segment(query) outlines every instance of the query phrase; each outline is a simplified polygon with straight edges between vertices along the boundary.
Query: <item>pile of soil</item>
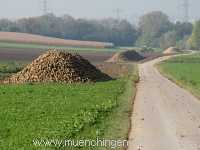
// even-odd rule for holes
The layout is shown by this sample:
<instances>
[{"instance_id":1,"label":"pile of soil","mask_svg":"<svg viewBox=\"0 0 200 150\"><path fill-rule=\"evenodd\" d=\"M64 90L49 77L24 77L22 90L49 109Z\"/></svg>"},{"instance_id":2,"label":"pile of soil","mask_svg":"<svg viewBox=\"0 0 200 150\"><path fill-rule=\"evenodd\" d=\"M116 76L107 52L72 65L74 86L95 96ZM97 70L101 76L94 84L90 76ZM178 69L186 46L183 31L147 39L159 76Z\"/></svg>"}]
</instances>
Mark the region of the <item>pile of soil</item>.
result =
<instances>
[{"instance_id":1,"label":"pile of soil","mask_svg":"<svg viewBox=\"0 0 200 150\"><path fill-rule=\"evenodd\" d=\"M113 57L112 57L108 60L106 61L109 62L119 62L134 61L139 61L144 59L144 57L134 50L128 50L126 51L116 53Z\"/></svg>"},{"instance_id":2,"label":"pile of soil","mask_svg":"<svg viewBox=\"0 0 200 150\"><path fill-rule=\"evenodd\" d=\"M36 59L29 65L26 67L21 71L4 80L3 82L6 83L13 83L18 84L22 83L43 82L58 82L67 83L88 82L92 82L106 80L112 79L109 76L103 73L94 66L88 61L77 54L72 54L70 53L53 50L54 51L49 51L46 53L40 56Z\"/></svg>"},{"instance_id":3,"label":"pile of soil","mask_svg":"<svg viewBox=\"0 0 200 150\"><path fill-rule=\"evenodd\" d=\"M113 63L105 63L107 62L99 64L98 63L97 68L98 68L103 72L116 79L117 78L124 77L128 75L133 71L134 67L130 64Z\"/></svg>"},{"instance_id":4,"label":"pile of soil","mask_svg":"<svg viewBox=\"0 0 200 150\"><path fill-rule=\"evenodd\" d=\"M162 52L164 53L162 54L175 54L180 52L180 50L178 48L174 47L170 47Z\"/></svg>"}]
</instances>

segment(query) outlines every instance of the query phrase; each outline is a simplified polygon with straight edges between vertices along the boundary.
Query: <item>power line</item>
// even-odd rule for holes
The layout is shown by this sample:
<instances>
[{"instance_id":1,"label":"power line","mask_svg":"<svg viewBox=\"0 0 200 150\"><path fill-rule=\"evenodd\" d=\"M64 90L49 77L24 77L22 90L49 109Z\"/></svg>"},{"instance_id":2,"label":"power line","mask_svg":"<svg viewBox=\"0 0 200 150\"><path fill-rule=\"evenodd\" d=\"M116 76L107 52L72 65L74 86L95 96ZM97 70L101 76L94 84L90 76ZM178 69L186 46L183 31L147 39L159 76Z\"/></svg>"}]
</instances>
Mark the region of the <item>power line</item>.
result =
<instances>
[{"instance_id":1,"label":"power line","mask_svg":"<svg viewBox=\"0 0 200 150\"><path fill-rule=\"evenodd\" d=\"M42 7L43 5L42 10L44 15L48 13L48 8L47 10L48 5L47 7L48 3L47 0L43 0L42 3Z\"/></svg>"},{"instance_id":2,"label":"power line","mask_svg":"<svg viewBox=\"0 0 200 150\"><path fill-rule=\"evenodd\" d=\"M121 13L124 11L118 8L113 11L116 13L116 18L117 20L121 20Z\"/></svg>"},{"instance_id":3,"label":"power line","mask_svg":"<svg viewBox=\"0 0 200 150\"><path fill-rule=\"evenodd\" d=\"M182 0L182 4L183 16L183 20L184 22L188 22L189 20L189 1L187 0Z\"/></svg>"}]
</instances>

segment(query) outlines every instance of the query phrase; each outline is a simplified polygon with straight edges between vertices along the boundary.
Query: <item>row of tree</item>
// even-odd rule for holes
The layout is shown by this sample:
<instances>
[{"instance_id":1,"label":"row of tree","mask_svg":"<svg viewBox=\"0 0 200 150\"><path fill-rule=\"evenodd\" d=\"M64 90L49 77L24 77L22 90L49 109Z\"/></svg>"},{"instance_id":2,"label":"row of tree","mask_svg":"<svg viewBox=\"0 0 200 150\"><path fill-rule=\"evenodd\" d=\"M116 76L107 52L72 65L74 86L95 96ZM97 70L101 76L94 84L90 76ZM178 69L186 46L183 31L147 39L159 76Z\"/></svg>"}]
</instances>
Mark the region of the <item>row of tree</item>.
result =
<instances>
[{"instance_id":1,"label":"row of tree","mask_svg":"<svg viewBox=\"0 0 200 150\"><path fill-rule=\"evenodd\" d=\"M138 26L136 27L125 20L118 20L111 18L100 20L76 19L70 16L66 15L61 17L57 17L52 14L43 15L45 16L20 19L16 21L12 21L5 19L0 20L0 31L22 32L62 38L66 39L85 40L95 41L110 42L114 43L117 46L134 46L132 45L141 46L155 47L166 48L172 46L176 46L182 48L190 46L194 48L200 47L200 22L197 22L193 30L193 25L190 23L184 23L178 22L174 23L170 21L167 15L160 11L155 11L144 15L140 18Z\"/></svg>"},{"instance_id":2,"label":"row of tree","mask_svg":"<svg viewBox=\"0 0 200 150\"><path fill-rule=\"evenodd\" d=\"M182 48L186 46L187 46L185 41L186 41L191 34L193 27L194 26L190 23L184 23L178 22L174 23L170 22L170 21L167 15L159 11L155 11L147 14L141 17L139 23L139 35L140 33L138 40L136 41L136 45L140 46L141 45L145 45L151 47L156 47L167 48L171 46L177 46Z\"/></svg>"},{"instance_id":3,"label":"row of tree","mask_svg":"<svg viewBox=\"0 0 200 150\"><path fill-rule=\"evenodd\" d=\"M137 32L135 28L128 21L124 20L118 21L112 18L100 20L96 20L76 19L67 15L61 17L57 17L52 14L48 14L43 16L21 19L16 21L12 21L5 19L0 20L0 31L22 32L42 35L54 37L67 39L82 40L98 41L107 42L111 42L118 46L134 45L133 43L137 37Z\"/></svg>"}]
</instances>

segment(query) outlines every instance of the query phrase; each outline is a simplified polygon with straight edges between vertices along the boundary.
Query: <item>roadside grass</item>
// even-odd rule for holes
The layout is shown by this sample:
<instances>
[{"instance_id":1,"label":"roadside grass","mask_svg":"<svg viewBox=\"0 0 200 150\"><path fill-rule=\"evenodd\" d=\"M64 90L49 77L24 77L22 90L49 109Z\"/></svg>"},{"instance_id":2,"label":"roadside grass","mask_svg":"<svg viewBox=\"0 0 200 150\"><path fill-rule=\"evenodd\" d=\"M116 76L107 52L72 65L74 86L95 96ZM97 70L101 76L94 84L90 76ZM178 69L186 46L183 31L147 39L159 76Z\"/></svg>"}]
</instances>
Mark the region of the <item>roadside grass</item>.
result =
<instances>
[{"instance_id":1,"label":"roadside grass","mask_svg":"<svg viewBox=\"0 0 200 150\"><path fill-rule=\"evenodd\" d=\"M24 61L0 61L0 80L1 80L10 75L14 73L16 73L24 68L24 66L28 63Z\"/></svg>"},{"instance_id":2,"label":"roadside grass","mask_svg":"<svg viewBox=\"0 0 200 150\"><path fill-rule=\"evenodd\" d=\"M132 105L135 92L135 82L139 79L134 65L134 71L126 77L106 82L100 82L93 84L73 84L69 85L63 84L35 84L13 85L0 85L0 149L9 149L11 150L22 149L79 149L84 150L95 149L112 149L109 147L105 148L101 147L94 147L96 148L87 147L83 148L79 147L76 148L72 147L56 147L52 145L48 147L42 146L34 146L33 140L50 139L92 139L96 140L96 138L117 139L115 140L121 139L125 140L128 138L129 122L129 116L131 112Z\"/></svg>"},{"instance_id":3,"label":"roadside grass","mask_svg":"<svg viewBox=\"0 0 200 150\"><path fill-rule=\"evenodd\" d=\"M200 98L200 55L199 53L197 54L187 55L183 56L179 56L165 61L157 65L161 73L165 75L170 79L176 82L176 83L192 92L193 94Z\"/></svg>"},{"instance_id":4,"label":"roadside grass","mask_svg":"<svg viewBox=\"0 0 200 150\"><path fill-rule=\"evenodd\" d=\"M115 108L113 112L106 120L108 128L105 129L106 133L104 137L107 139L115 139L128 140L130 128L131 128L131 122L130 118L133 110L134 99L136 94L136 83L137 83L139 79L138 72L136 65L134 65L135 70L130 74L128 76L124 92L119 97L120 100L118 104L118 107ZM107 148L103 149L101 150L106 150ZM122 148L120 149L124 149L126 148Z\"/></svg>"},{"instance_id":5,"label":"roadside grass","mask_svg":"<svg viewBox=\"0 0 200 150\"><path fill-rule=\"evenodd\" d=\"M117 51L121 49L117 48L99 48L83 47L74 47L66 46L50 45L35 44L31 43L20 43L8 42L4 42L0 41L0 48L4 48L21 49L56 49L67 50L71 50L72 52L87 51L109 51L107 52L112 51Z\"/></svg>"}]
</instances>

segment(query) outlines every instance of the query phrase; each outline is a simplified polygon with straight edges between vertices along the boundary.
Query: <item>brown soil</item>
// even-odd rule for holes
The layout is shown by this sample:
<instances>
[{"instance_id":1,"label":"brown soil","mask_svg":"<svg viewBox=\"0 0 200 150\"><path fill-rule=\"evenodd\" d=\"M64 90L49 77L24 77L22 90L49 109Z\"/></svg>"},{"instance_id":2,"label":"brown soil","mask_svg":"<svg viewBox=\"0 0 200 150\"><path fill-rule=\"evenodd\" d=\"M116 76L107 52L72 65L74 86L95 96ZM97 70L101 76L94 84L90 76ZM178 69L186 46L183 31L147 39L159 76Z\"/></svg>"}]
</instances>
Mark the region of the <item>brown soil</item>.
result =
<instances>
[{"instance_id":1,"label":"brown soil","mask_svg":"<svg viewBox=\"0 0 200 150\"><path fill-rule=\"evenodd\" d=\"M55 82L70 83L83 82L87 82L92 81L92 82L111 79L109 76L103 73L85 59L80 56L80 55L63 52L57 51L53 50L55 51L49 51L46 53L40 56L32 62L32 63L16 74L12 75L11 77L4 80L4 83L14 83L18 84L22 83L39 82Z\"/></svg>"},{"instance_id":2,"label":"brown soil","mask_svg":"<svg viewBox=\"0 0 200 150\"><path fill-rule=\"evenodd\" d=\"M0 32L0 41L12 42L21 43L27 43L40 44L51 45L68 46L73 46L90 47L97 47L101 48L108 47L112 47L112 45L113 44L104 42L88 41L84 41L72 40L68 40L56 38L49 37L38 35L30 34L26 33L8 32Z\"/></svg>"},{"instance_id":3,"label":"brown soil","mask_svg":"<svg viewBox=\"0 0 200 150\"><path fill-rule=\"evenodd\" d=\"M46 52L46 50L36 49L18 49L4 48L0 48L0 60L5 61L31 61L35 59L42 54ZM95 63L103 62L110 58L114 53L115 52L104 52L106 51L98 52L87 52L83 51L85 52L79 52L79 54L90 61L90 62Z\"/></svg>"},{"instance_id":4,"label":"brown soil","mask_svg":"<svg viewBox=\"0 0 200 150\"><path fill-rule=\"evenodd\" d=\"M119 62L134 61L139 61L145 58L137 52L133 50L129 50L125 51L116 53L113 57L108 60L107 62Z\"/></svg>"},{"instance_id":5,"label":"brown soil","mask_svg":"<svg viewBox=\"0 0 200 150\"><path fill-rule=\"evenodd\" d=\"M132 64L128 64L122 63L124 64L114 63L100 63L102 64L98 64L97 67L99 69L103 72L114 78L124 77L125 76L129 74L134 68Z\"/></svg>"},{"instance_id":6,"label":"brown soil","mask_svg":"<svg viewBox=\"0 0 200 150\"><path fill-rule=\"evenodd\" d=\"M177 48L175 47L170 47L164 51L163 54L175 54L181 51Z\"/></svg>"}]
</instances>

